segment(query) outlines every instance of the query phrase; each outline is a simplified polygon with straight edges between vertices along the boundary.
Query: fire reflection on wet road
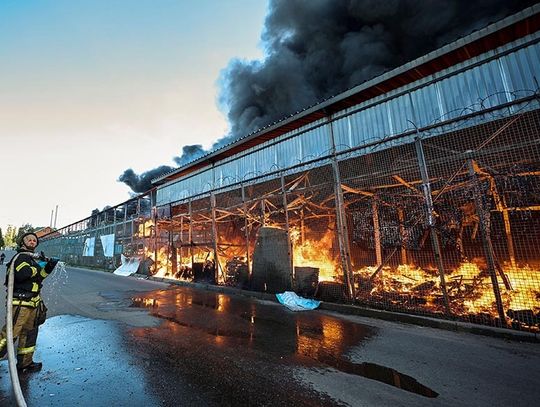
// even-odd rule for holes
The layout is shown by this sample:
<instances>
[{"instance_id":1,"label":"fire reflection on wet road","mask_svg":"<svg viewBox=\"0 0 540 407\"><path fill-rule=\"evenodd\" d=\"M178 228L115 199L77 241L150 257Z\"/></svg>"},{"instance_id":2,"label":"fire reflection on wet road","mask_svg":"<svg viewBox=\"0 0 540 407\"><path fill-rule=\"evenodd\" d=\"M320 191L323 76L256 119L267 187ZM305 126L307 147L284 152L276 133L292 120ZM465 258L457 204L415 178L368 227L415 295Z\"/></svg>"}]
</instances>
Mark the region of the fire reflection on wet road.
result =
<instances>
[{"instance_id":1,"label":"fire reflection on wet road","mask_svg":"<svg viewBox=\"0 0 540 407\"><path fill-rule=\"evenodd\" d=\"M340 395L320 390L311 382L303 380L298 372L312 372L322 378L333 372L347 373L349 377L360 376L391 385L377 391L412 397L414 401L427 400L438 395L414 379L391 368L371 363L354 363L346 356L353 347L355 352L379 333L376 328L334 317L318 311L294 313L276 303L260 301L241 296L232 296L182 287L176 287L143 294L118 290L99 292L99 300L91 306L106 320L67 315L52 316L41 328L36 357L45 364L42 371L20 380L29 406L85 405L102 406L116 405L173 406L183 405L196 406L327 406L344 405ZM11 393L6 360L0 363L0 405L12 405L14 401ZM366 389L374 381L362 379L357 386ZM365 361L370 361L370 355L366 354Z\"/></svg>"},{"instance_id":2,"label":"fire reflection on wet road","mask_svg":"<svg viewBox=\"0 0 540 407\"><path fill-rule=\"evenodd\" d=\"M216 293L198 291L186 287L155 292L133 298L133 307L147 307L151 314L166 321L160 328L142 328L133 330L133 344L147 357L156 352L165 355L155 359L164 361L163 372L174 372L191 381L210 399L219 404L237 404L239 400L244 400L245 404L262 405L269 403L290 403L300 405L319 405L324 399L324 404L331 405L332 401L315 392L308 392L293 380L290 367L301 366L326 369L330 367L346 373L358 375L383 382L426 397L437 397L437 393L419 383L415 379L390 368L370 363L354 363L345 358L348 349L370 339L377 333L375 328L334 318L319 312L294 313L280 306Z\"/></svg>"}]
</instances>

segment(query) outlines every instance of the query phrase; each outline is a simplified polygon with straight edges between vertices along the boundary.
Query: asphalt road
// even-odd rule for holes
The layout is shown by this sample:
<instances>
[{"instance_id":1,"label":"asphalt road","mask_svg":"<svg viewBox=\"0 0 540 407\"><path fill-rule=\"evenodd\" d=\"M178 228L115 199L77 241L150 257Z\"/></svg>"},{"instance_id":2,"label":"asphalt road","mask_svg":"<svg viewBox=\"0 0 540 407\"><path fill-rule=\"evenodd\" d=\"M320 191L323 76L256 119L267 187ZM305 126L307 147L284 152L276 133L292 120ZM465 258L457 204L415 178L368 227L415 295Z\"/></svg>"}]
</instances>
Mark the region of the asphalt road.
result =
<instances>
[{"instance_id":1,"label":"asphalt road","mask_svg":"<svg viewBox=\"0 0 540 407\"><path fill-rule=\"evenodd\" d=\"M120 277L105 272L68 268L66 272L58 270L46 280L43 294L49 309L49 318L41 328L35 358L44 362L43 371L20 378L28 406L294 406L348 405L353 406L535 406L540 398L540 345L485 337L319 311L292 313L276 303L180 287L129 277ZM7 363L0 361L0 405L14 405ZM3 303L0 318L6 319ZM4 268L0 267L0 278L4 278Z\"/></svg>"}]
</instances>

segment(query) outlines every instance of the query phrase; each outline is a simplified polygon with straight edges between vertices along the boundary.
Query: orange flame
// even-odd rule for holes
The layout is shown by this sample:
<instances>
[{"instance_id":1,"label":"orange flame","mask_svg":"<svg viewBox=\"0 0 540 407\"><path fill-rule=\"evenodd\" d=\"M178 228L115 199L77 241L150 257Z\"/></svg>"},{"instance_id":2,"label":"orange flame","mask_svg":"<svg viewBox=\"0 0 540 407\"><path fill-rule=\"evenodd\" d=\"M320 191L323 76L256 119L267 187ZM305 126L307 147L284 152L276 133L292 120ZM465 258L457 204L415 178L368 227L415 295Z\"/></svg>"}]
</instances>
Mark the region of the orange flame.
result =
<instances>
[{"instance_id":1,"label":"orange flame","mask_svg":"<svg viewBox=\"0 0 540 407\"><path fill-rule=\"evenodd\" d=\"M334 236L330 228L320 240L305 239L302 243L300 228L291 228L290 233L293 250L293 266L305 266L314 267L319 269L319 281L331 281L335 280L336 272L339 268L337 259L332 255L331 250L333 243Z\"/></svg>"},{"instance_id":2,"label":"orange flame","mask_svg":"<svg viewBox=\"0 0 540 407\"><path fill-rule=\"evenodd\" d=\"M154 224L153 220L150 219L143 222L138 225L138 230L136 234L136 236L141 237L150 237L152 236L152 232L154 228L155 224Z\"/></svg>"},{"instance_id":3,"label":"orange flame","mask_svg":"<svg viewBox=\"0 0 540 407\"><path fill-rule=\"evenodd\" d=\"M172 271L173 269L172 263L173 259L169 255L167 246L158 247L157 253L153 250L147 247L144 248L145 256L154 262L153 266L156 271L153 275L156 277L173 279L178 280L187 280L184 278L180 277L180 274L174 275ZM191 269L192 265L192 262L203 262L208 259L205 252L201 252L190 256L181 256L178 253L176 258L177 264L177 271L184 267Z\"/></svg>"},{"instance_id":4,"label":"orange flame","mask_svg":"<svg viewBox=\"0 0 540 407\"><path fill-rule=\"evenodd\" d=\"M498 318L495 298L489 273L482 271L479 265L473 262L464 262L456 269L446 274L446 284L452 312L458 315L475 314L484 313ZM394 294L413 294L418 297L422 297L426 302L422 307L433 309L437 308L436 299L441 295L439 278L437 273L430 273L422 268L408 265L401 265L396 268L384 267L375 279L370 287L370 295ZM536 313L540 312L540 271L526 265L522 267L504 267L504 272L511 284L512 288L507 291L499 275L498 279L502 302L505 310L530 310ZM374 265L357 270L357 274L367 281L377 269Z\"/></svg>"}]
</instances>

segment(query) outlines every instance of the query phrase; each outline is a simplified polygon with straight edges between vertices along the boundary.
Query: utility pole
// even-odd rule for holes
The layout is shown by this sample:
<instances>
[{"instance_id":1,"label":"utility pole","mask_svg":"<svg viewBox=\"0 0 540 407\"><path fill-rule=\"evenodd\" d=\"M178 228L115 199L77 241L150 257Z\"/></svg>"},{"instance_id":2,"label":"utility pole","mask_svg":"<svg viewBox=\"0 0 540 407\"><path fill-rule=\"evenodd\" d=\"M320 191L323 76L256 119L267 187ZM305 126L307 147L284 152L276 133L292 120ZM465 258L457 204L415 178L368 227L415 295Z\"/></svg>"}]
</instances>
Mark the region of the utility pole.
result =
<instances>
[{"instance_id":1,"label":"utility pole","mask_svg":"<svg viewBox=\"0 0 540 407\"><path fill-rule=\"evenodd\" d=\"M58 208L58 203L56 206L54 220L54 229L56 229L57 220Z\"/></svg>"}]
</instances>

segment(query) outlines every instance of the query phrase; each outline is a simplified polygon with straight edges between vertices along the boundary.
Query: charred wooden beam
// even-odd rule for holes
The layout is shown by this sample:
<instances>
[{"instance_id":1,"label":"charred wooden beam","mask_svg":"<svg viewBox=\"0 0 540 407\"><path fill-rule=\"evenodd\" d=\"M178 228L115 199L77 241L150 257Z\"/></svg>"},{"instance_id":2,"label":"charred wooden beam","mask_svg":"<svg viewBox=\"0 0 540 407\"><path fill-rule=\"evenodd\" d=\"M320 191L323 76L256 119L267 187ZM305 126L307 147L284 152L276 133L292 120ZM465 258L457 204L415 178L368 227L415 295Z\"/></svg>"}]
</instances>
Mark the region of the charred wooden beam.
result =
<instances>
[{"instance_id":1,"label":"charred wooden beam","mask_svg":"<svg viewBox=\"0 0 540 407\"><path fill-rule=\"evenodd\" d=\"M353 188L348 186L344 184L342 184L341 187L342 187L344 192L349 193L357 194L366 196L370 197L374 195L374 193L367 191L362 190Z\"/></svg>"},{"instance_id":2,"label":"charred wooden beam","mask_svg":"<svg viewBox=\"0 0 540 407\"><path fill-rule=\"evenodd\" d=\"M404 216L403 209L399 208L398 209L399 231L400 232L401 244L401 264L406 265L404 264L408 264L407 259L407 252L405 246L405 239L404 220Z\"/></svg>"},{"instance_id":3,"label":"charred wooden beam","mask_svg":"<svg viewBox=\"0 0 540 407\"><path fill-rule=\"evenodd\" d=\"M376 199L372 199L372 215L373 219L374 237L375 246L376 260L376 265L379 267L382 263L382 248L381 243L380 226L379 222L378 203Z\"/></svg>"},{"instance_id":4,"label":"charred wooden beam","mask_svg":"<svg viewBox=\"0 0 540 407\"><path fill-rule=\"evenodd\" d=\"M515 252L514 247L509 214L507 209L505 203L498 192L496 184L494 178L490 176L489 179L490 185L490 189L494 199L497 209L502 213L505 232L506 238L507 247L512 268L516 268ZM506 277L501 269L502 276Z\"/></svg>"},{"instance_id":5,"label":"charred wooden beam","mask_svg":"<svg viewBox=\"0 0 540 407\"><path fill-rule=\"evenodd\" d=\"M336 228L338 241L340 252L341 263L343 266L343 276L348 299L352 301L355 297L354 289L353 272L350 249L349 233L347 223L347 215L345 211L343 186L339 164L337 157L334 133L334 124L330 117L327 117L329 126L329 139L332 146L332 156L331 161L334 185L336 220Z\"/></svg>"},{"instance_id":6,"label":"charred wooden beam","mask_svg":"<svg viewBox=\"0 0 540 407\"><path fill-rule=\"evenodd\" d=\"M248 213L247 206L245 198L245 189L242 183L241 188L242 204L242 208L244 216L244 226L245 240L246 260L247 270L248 276L251 276L250 253L250 244L249 246L250 238L250 227L248 219Z\"/></svg>"},{"instance_id":7,"label":"charred wooden beam","mask_svg":"<svg viewBox=\"0 0 540 407\"><path fill-rule=\"evenodd\" d=\"M293 251L291 237L290 233L289 216L287 198L287 194L285 188L285 182L283 172L280 177L281 183L282 201L284 210L285 218L285 229L287 237L288 251L288 256L290 260L290 281L292 287L293 281Z\"/></svg>"},{"instance_id":8,"label":"charred wooden beam","mask_svg":"<svg viewBox=\"0 0 540 407\"><path fill-rule=\"evenodd\" d=\"M426 204L426 210L427 222L430 229L430 232L435 259L439 273L440 284L444 302L445 310L447 314L451 314L451 312L446 285L444 268L439 240L435 226L435 213L433 205L433 201L425 157L421 140L418 136L415 141L415 145L419 168L422 178L422 187Z\"/></svg>"},{"instance_id":9,"label":"charred wooden beam","mask_svg":"<svg viewBox=\"0 0 540 407\"><path fill-rule=\"evenodd\" d=\"M416 188L410 183L406 181L401 177L398 175L393 175L392 177L398 181L401 184L411 190L417 194L421 195L420 191Z\"/></svg>"},{"instance_id":10,"label":"charred wooden beam","mask_svg":"<svg viewBox=\"0 0 540 407\"><path fill-rule=\"evenodd\" d=\"M473 190L476 208L479 219L479 226L481 237L488 266L488 270L491 280L497 308L501 324L506 325L506 320L500 291L497 276L496 261L491 241L489 230L486 225L487 221L486 218L489 214L489 212L485 210L481 192L479 187L477 175L475 170L475 166L472 157L473 152L469 151L470 157L467 161L470 176L474 183L475 187L474 192Z\"/></svg>"}]
</instances>

